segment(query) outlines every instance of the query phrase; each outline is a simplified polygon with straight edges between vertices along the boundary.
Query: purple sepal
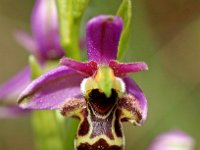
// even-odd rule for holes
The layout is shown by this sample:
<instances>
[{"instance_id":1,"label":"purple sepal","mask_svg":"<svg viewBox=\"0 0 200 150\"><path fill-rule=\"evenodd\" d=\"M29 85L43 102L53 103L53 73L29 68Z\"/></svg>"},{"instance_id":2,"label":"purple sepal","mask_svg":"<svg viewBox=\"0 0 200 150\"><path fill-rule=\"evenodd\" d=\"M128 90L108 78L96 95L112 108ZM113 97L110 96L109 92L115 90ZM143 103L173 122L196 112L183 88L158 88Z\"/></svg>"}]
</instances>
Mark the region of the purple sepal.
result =
<instances>
[{"instance_id":1,"label":"purple sepal","mask_svg":"<svg viewBox=\"0 0 200 150\"><path fill-rule=\"evenodd\" d=\"M35 5L33 9L33 12L31 20L32 30L33 37L35 41L37 44L37 48L39 49L40 53L40 57L41 61L43 61L51 59L56 59L61 58L64 54L64 52L60 45L59 32L58 25L58 21L56 4L55 0L37 0Z\"/></svg>"},{"instance_id":2,"label":"purple sepal","mask_svg":"<svg viewBox=\"0 0 200 150\"><path fill-rule=\"evenodd\" d=\"M120 77L124 76L129 73L132 73L141 71L148 70L148 67L146 63L142 62L125 63L119 63L118 61L112 60L109 63L109 65L113 70L115 74L115 75Z\"/></svg>"},{"instance_id":3,"label":"purple sepal","mask_svg":"<svg viewBox=\"0 0 200 150\"><path fill-rule=\"evenodd\" d=\"M126 92L129 94L130 94L135 97L138 102L140 106L140 110L143 112L141 112L142 114L142 123L146 120L147 116L147 110L148 112L147 104L147 100L144 94L137 84L136 84L134 80L133 81L130 77L126 77L124 78L123 79L125 83L126 88Z\"/></svg>"},{"instance_id":4,"label":"purple sepal","mask_svg":"<svg viewBox=\"0 0 200 150\"><path fill-rule=\"evenodd\" d=\"M28 114L32 111L31 110L25 109L26 110L19 108L21 107L15 106L1 106L0 109L0 119L5 119L3 118L7 119L14 118L27 114Z\"/></svg>"},{"instance_id":5,"label":"purple sepal","mask_svg":"<svg viewBox=\"0 0 200 150\"><path fill-rule=\"evenodd\" d=\"M36 58L39 54L38 48L37 47L37 43L35 43L35 42L31 35L28 34L22 31L16 31L14 34L14 36L18 43L32 54L36 56Z\"/></svg>"},{"instance_id":6,"label":"purple sepal","mask_svg":"<svg viewBox=\"0 0 200 150\"><path fill-rule=\"evenodd\" d=\"M164 133L155 138L151 145L150 146L148 150L194 150L194 146L195 144L194 139L185 133L179 130L172 130L172 131Z\"/></svg>"},{"instance_id":7,"label":"purple sepal","mask_svg":"<svg viewBox=\"0 0 200 150\"><path fill-rule=\"evenodd\" d=\"M17 98L21 92L21 91L25 89L25 88L31 81L30 68L28 67L26 67L22 70L15 76L5 83L1 85L0 86L0 101L5 100L17 101Z\"/></svg>"},{"instance_id":8,"label":"purple sepal","mask_svg":"<svg viewBox=\"0 0 200 150\"><path fill-rule=\"evenodd\" d=\"M73 70L86 75L88 76L92 76L95 72L97 69L97 63L93 61L87 62L83 63L85 62L79 62L70 58L65 57L63 58L62 58L60 62L62 66L63 65L64 65L72 69L73 69Z\"/></svg>"},{"instance_id":9,"label":"purple sepal","mask_svg":"<svg viewBox=\"0 0 200 150\"><path fill-rule=\"evenodd\" d=\"M58 106L68 98L79 97L82 95L80 89L80 84L83 79L85 76L78 74L72 70L65 66L61 66L56 68L41 76L35 80L23 91L18 100L18 104L19 103L21 108L27 109L56 109L60 107Z\"/></svg>"},{"instance_id":10,"label":"purple sepal","mask_svg":"<svg viewBox=\"0 0 200 150\"><path fill-rule=\"evenodd\" d=\"M95 17L88 22L86 32L87 40L88 54L89 60L92 60L97 62L98 63L105 63L105 64L109 63L109 60L114 59L116 59L117 51L121 33L123 25L122 19L119 17L102 15L100 16Z\"/></svg>"}]
</instances>

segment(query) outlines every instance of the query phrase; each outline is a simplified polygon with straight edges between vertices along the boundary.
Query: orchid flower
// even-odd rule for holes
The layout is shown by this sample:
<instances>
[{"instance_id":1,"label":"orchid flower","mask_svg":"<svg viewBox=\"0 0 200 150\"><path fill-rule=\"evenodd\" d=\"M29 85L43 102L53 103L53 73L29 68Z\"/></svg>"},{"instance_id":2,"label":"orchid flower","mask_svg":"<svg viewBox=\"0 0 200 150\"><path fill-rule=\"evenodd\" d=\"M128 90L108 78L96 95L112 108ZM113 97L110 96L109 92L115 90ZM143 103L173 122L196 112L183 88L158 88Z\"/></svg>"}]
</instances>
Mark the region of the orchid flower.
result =
<instances>
[{"instance_id":1,"label":"orchid flower","mask_svg":"<svg viewBox=\"0 0 200 150\"><path fill-rule=\"evenodd\" d=\"M18 42L26 49L32 54L33 54L39 63L43 66L45 65L47 61L61 58L64 54L64 52L59 43L59 38L58 25L56 7L55 0L37 0L33 9L31 20L32 36L28 35L27 33L20 31L18 31L15 35ZM31 75L30 68L27 66L15 76L7 82L2 85L0 85L0 101L4 101L4 103L5 103L10 100L13 104L11 105L13 105L17 102L14 102L17 98L18 97L20 92L31 82ZM6 114L13 114L12 111L13 106L9 107L1 108L0 107L0 111L4 114L2 111L11 112ZM16 112L17 113L13 116L23 113L25 111L20 110L19 108L15 108L14 112Z\"/></svg>"},{"instance_id":2,"label":"orchid flower","mask_svg":"<svg viewBox=\"0 0 200 150\"><path fill-rule=\"evenodd\" d=\"M188 135L187 134L183 132L178 130L174 130L174 131L167 132L162 134L155 138L155 139L152 143L149 148L149 150L194 150L194 142L193 138Z\"/></svg>"},{"instance_id":3,"label":"orchid flower","mask_svg":"<svg viewBox=\"0 0 200 150\"><path fill-rule=\"evenodd\" d=\"M80 119L80 122L75 141L75 146L77 150L120 150L124 149L124 137L122 129L122 122L128 121L135 125L141 125L146 120L147 114L147 101L145 95L136 83L129 77L127 75L132 72L137 72L147 70L147 65L143 62L121 63L116 60L119 41L121 32L123 27L123 23L121 18L116 16L110 16L102 15L93 18L87 23L86 36L88 51L88 62L80 62L66 57L61 59L61 66L54 69L34 80L21 94L18 101L21 108L28 109L60 109L62 115L69 117L72 116Z\"/></svg>"}]
</instances>

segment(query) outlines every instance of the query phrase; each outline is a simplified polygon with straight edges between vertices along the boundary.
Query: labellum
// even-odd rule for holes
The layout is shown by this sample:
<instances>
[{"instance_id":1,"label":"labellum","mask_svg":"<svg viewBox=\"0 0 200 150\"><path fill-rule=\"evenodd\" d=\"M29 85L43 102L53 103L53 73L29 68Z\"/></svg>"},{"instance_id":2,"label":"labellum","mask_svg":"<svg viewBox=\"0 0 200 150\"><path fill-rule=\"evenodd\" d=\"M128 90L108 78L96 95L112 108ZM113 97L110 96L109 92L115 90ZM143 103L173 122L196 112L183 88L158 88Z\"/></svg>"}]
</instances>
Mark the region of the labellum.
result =
<instances>
[{"instance_id":1,"label":"labellum","mask_svg":"<svg viewBox=\"0 0 200 150\"><path fill-rule=\"evenodd\" d=\"M133 123L139 124L142 118L141 113L138 107L134 97L125 93L125 83L119 78L114 76L113 70L109 67L105 66L101 66L93 77L90 77L83 80L81 84L81 88L84 98L78 99L67 100L61 108L61 114L65 116L71 116L80 119L79 129L78 127L75 143L76 150L124 150L124 135L122 129L122 122L125 121L132 120ZM111 92L106 95L105 89Z\"/></svg>"}]
</instances>

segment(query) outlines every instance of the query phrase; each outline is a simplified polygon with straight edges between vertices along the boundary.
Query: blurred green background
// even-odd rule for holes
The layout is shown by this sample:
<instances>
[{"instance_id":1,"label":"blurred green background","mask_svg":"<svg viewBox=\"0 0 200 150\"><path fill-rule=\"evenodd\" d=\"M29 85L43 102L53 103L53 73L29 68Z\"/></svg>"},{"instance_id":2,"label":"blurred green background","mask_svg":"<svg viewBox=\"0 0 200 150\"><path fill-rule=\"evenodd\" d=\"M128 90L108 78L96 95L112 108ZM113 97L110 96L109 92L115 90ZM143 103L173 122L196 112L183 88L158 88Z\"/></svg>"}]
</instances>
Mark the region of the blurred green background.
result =
<instances>
[{"instance_id":1,"label":"blurred green background","mask_svg":"<svg viewBox=\"0 0 200 150\"><path fill-rule=\"evenodd\" d=\"M149 66L149 71L134 74L133 77L144 91L148 99L149 106L148 121L141 127L134 127L126 122L124 125L126 140L126 150L146 150L148 146L156 135L171 129L180 129L193 136L196 141L196 150L200 148L200 82L200 0L133 0L133 17L129 45L123 61L145 61ZM28 52L17 43L12 34L20 28L30 33L30 15L34 0L24 1L26 0L0 0L0 67L0 83L4 82L26 65L28 60ZM24 116L14 119L0 119L0 150L34 150L33 134L31 129L30 116ZM83 38L85 31L85 24L88 19L95 15L102 14L115 14L121 1L119 0L91 0L89 7L84 17L81 32Z\"/></svg>"}]
</instances>

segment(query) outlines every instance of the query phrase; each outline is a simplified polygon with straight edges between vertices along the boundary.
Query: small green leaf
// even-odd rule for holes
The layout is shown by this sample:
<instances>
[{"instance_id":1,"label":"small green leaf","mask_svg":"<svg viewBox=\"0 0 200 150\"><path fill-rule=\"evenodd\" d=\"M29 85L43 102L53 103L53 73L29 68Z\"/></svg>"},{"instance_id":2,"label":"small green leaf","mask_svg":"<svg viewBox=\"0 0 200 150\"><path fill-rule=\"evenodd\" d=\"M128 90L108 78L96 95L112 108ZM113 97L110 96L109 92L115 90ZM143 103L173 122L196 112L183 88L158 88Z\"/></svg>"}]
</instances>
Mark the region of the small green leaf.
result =
<instances>
[{"instance_id":1,"label":"small green leaf","mask_svg":"<svg viewBox=\"0 0 200 150\"><path fill-rule=\"evenodd\" d=\"M120 40L118 48L118 55L117 53L118 59L121 59L124 54L125 50L127 49L129 36L131 23L132 13L132 5L131 0L123 0L118 10L117 15L118 16L122 17L123 21L123 29Z\"/></svg>"}]
</instances>

